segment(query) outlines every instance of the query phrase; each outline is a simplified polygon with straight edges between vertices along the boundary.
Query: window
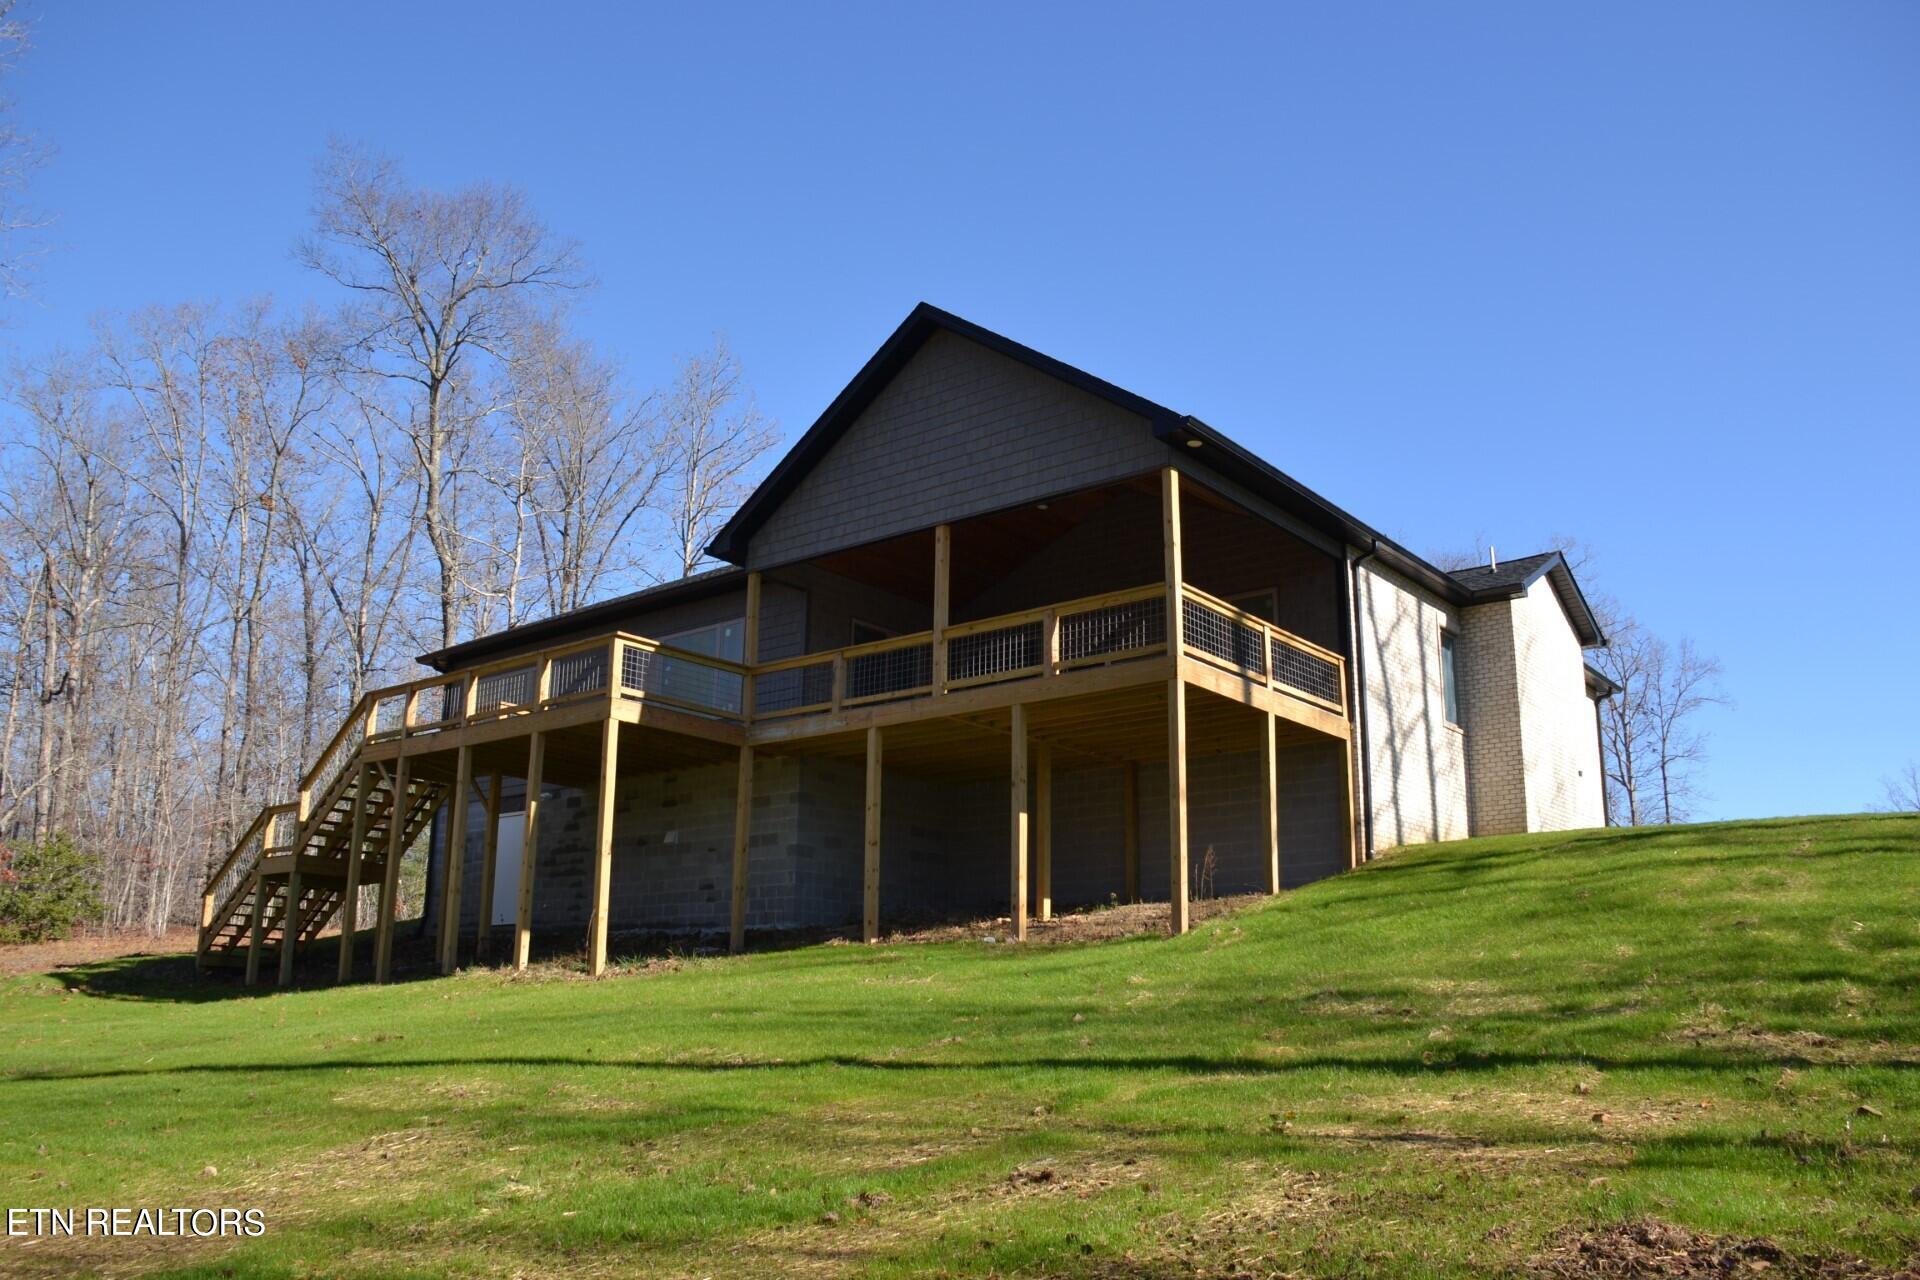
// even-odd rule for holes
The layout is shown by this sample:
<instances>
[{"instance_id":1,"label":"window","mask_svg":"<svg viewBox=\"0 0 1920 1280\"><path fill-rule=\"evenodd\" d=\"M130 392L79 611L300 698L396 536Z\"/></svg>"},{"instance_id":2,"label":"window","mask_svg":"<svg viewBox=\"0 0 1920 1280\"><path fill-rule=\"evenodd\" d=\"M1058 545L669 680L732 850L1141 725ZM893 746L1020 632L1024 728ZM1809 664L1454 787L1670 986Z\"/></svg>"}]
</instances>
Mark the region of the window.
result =
<instances>
[{"instance_id":1,"label":"window","mask_svg":"<svg viewBox=\"0 0 1920 1280\"><path fill-rule=\"evenodd\" d=\"M1277 592L1273 587L1227 598L1228 603L1248 614L1269 623L1277 623Z\"/></svg>"},{"instance_id":2,"label":"window","mask_svg":"<svg viewBox=\"0 0 1920 1280\"><path fill-rule=\"evenodd\" d=\"M729 711L739 711L744 681L740 675L668 655L661 655L657 676L649 679L648 690L703 707ZM744 661L744 619L734 619L659 637L662 644L697 654L735 662Z\"/></svg>"},{"instance_id":3,"label":"window","mask_svg":"<svg viewBox=\"0 0 1920 1280\"><path fill-rule=\"evenodd\" d=\"M704 655L740 663L744 657L744 619L734 619L659 637L662 644Z\"/></svg>"},{"instance_id":4,"label":"window","mask_svg":"<svg viewBox=\"0 0 1920 1280\"><path fill-rule=\"evenodd\" d=\"M1440 655L1446 721L1456 726L1461 725L1456 667L1456 637L1454 633L1442 629L1440 636Z\"/></svg>"},{"instance_id":5,"label":"window","mask_svg":"<svg viewBox=\"0 0 1920 1280\"><path fill-rule=\"evenodd\" d=\"M891 638L898 633L880 626L854 617L850 622L849 637L849 645L861 645Z\"/></svg>"}]
</instances>

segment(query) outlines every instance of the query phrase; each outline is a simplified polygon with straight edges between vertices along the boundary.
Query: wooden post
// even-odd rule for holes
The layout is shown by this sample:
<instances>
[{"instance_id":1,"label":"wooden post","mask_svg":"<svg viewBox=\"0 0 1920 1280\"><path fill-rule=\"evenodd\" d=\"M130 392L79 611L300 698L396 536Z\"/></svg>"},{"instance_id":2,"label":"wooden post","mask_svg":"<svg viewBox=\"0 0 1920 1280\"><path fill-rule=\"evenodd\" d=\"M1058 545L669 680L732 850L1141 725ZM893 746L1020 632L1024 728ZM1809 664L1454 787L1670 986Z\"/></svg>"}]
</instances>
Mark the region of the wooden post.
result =
<instances>
[{"instance_id":1,"label":"wooden post","mask_svg":"<svg viewBox=\"0 0 1920 1280\"><path fill-rule=\"evenodd\" d=\"M605 971L610 914L610 890L615 803L617 788L617 768L619 721L610 716L603 723L601 764L598 796L592 910L589 927L590 972L596 977Z\"/></svg>"},{"instance_id":2,"label":"wooden post","mask_svg":"<svg viewBox=\"0 0 1920 1280\"><path fill-rule=\"evenodd\" d=\"M1166 620L1169 656L1174 660L1176 677L1178 672L1178 663L1184 651L1184 635L1182 615L1183 562L1179 473L1171 467L1163 470L1162 500L1163 510L1163 567L1167 590Z\"/></svg>"},{"instance_id":3,"label":"wooden post","mask_svg":"<svg viewBox=\"0 0 1920 1280\"><path fill-rule=\"evenodd\" d=\"M1122 782L1124 886L1124 900L1130 903L1139 901L1140 889L1140 861L1138 783L1138 765L1130 761L1123 767Z\"/></svg>"},{"instance_id":4,"label":"wooden post","mask_svg":"<svg viewBox=\"0 0 1920 1280\"><path fill-rule=\"evenodd\" d=\"M1187 820L1186 700L1185 683L1177 672L1168 682L1169 780L1168 784L1170 931L1175 936L1185 933L1189 928Z\"/></svg>"},{"instance_id":5,"label":"wooden post","mask_svg":"<svg viewBox=\"0 0 1920 1280\"><path fill-rule=\"evenodd\" d=\"M301 928L300 903L303 887L299 864L299 851L297 845L287 883L285 908L282 919L282 937L278 960L277 986L283 988L292 984L297 936Z\"/></svg>"},{"instance_id":6,"label":"wooden post","mask_svg":"<svg viewBox=\"0 0 1920 1280\"><path fill-rule=\"evenodd\" d=\"M1168 690L1169 785L1168 789L1170 933L1181 935L1189 928L1186 769L1185 683L1180 670L1184 652L1183 603L1183 563L1179 473L1170 467L1163 470L1163 564L1167 590L1167 633L1171 672Z\"/></svg>"},{"instance_id":7,"label":"wooden post","mask_svg":"<svg viewBox=\"0 0 1920 1280\"><path fill-rule=\"evenodd\" d=\"M878 942L879 934L881 833L882 829L883 753L882 730L876 726L868 726L866 738L866 774L862 938L867 943Z\"/></svg>"},{"instance_id":8,"label":"wooden post","mask_svg":"<svg viewBox=\"0 0 1920 1280\"><path fill-rule=\"evenodd\" d=\"M357 931L362 867L368 822L368 797L376 776L374 766L363 764L358 766L353 803L342 912L337 973L337 981L344 983L351 979Z\"/></svg>"},{"instance_id":9,"label":"wooden post","mask_svg":"<svg viewBox=\"0 0 1920 1280\"><path fill-rule=\"evenodd\" d=\"M1261 822L1264 845L1264 860L1268 894L1277 894L1281 889L1282 878L1279 828L1276 732L1276 718L1271 712L1261 712L1261 773L1262 803Z\"/></svg>"},{"instance_id":10,"label":"wooden post","mask_svg":"<svg viewBox=\"0 0 1920 1280\"><path fill-rule=\"evenodd\" d=\"M1017 941L1024 941L1027 935L1028 853L1029 831L1028 765L1027 719L1025 705L1016 703L1011 709L1010 813L1011 874L1010 911L1013 937Z\"/></svg>"},{"instance_id":11,"label":"wooden post","mask_svg":"<svg viewBox=\"0 0 1920 1280\"><path fill-rule=\"evenodd\" d=\"M499 820L503 786L503 777L497 769L491 775L486 801L480 896L477 913L476 960L488 956L493 928L492 920L498 845Z\"/></svg>"},{"instance_id":12,"label":"wooden post","mask_svg":"<svg viewBox=\"0 0 1920 1280\"><path fill-rule=\"evenodd\" d=\"M196 972L204 971L209 951L214 911L214 892L204 891L202 897L199 932L196 954Z\"/></svg>"},{"instance_id":13,"label":"wooden post","mask_svg":"<svg viewBox=\"0 0 1920 1280\"><path fill-rule=\"evenodd\" d=\"M755 679L751 669L758 663L758 646L760 623L762 580L759 572L751 571L747 577L744 628L742 640L742 662L749 670L743 677L742 702L742 721L749 723L753 720L755 699Z\"/></svg>"},{"instance_id":14,"label":"wooden post","mask_svg":"<svg viewBox=\"0 0 1920 1280\"><path fill-rule=\"evenodd\" d=\"M259 977L260 960L264 942L265 924L264 920L268 894L268 887L264 876L257 870L254 874L253 907L250 925L250 936L245 981L248 986L256 985Z\"/></svg>"},{"instance_id":15,"label":"wooden post","mask_svg":"<svg viewBox=\"0 0 1920 1280\"><path fill-rule=\"evenodd\" d=\"M456 780L449 808L445 853L445 869L440 938L440 972L450 975L458 966L461 901L467 840L468 813L471 801L472 775L471 747L463 744L457 751Z\"/></svg>"},{"instance_id":16,"label":"wooden post","mask_svg":"<svg viewBox=\"0 0 1920 1280\"><path fill-rule=\"evenodd\" d=\"M754 760L754 748L749 745L741 745L737 773L730 915L730 953L739 954L745 950L745 937Z\"/></svg>"},{"instance_id":17,"label":"wooden post","mask_svg":"<svg viewBox=\"0 0 1920 1280\"><path fill-rule=\"evenodd\" d=\"M831 710L836 713L840 711L845 694L846 684L846 668L844 652L837 650L833 653L831 667Z\"/></svg>"},{"instance_id":18,"label":"wooden post","mask_svg":"<svg viewBox=\"0 0 1920 1280\"><path fill-rule=\"evenodd\" d=\"M534 897L535 859L545 746L545 734L536 730L530 736L526 786L524 831L521 870L514 939L513 967L523 972L530 962L531 920Z\"/></svg>"},{"instance_id":19,"label":"wooden post","mask_svg":"<svg viewBox=\"0 0 1920 1280\"><path fill-rule=\"evenodd\" d=\"M1042 671L1044 676L1051 676L1059 673L1061 660L1059 616L1057 610L1049 609L1045 614L1043 620L1043 648Z\"/></svg>"},{"instance_id":20,"label":"wooden post","mask_svg":"<svg viewBox=\"0 0 1920 1280\"><path fill-rule=\"evenodd\" d=\"M1034 831L1036 915L1041 922L1053 919L1052 868L1052 764L1050 746L1043 742L1033 745L1034 782Z\"/></svg>"},{"instance_id":21,"label":"wooden post","mask_svg":"<svg viewBox=\"0 0 1920 1280\"><path fill-rule=\"evenodd\" d=\"M398 758L394 773L389 808L387 850L382 879L376 931L375 982L386 983L390 977L398 878L402 859L405 851L404 832L409 804L409 761L405 755Z\"/></svg>"},{"instance_id":22,"label":"wooden post","mask_svg":"<svg viewBox=\"0 0 1920 1280\"><path fill-rule=\"evenodd\" d=\"M951 526L941 523L934 528L933 600L931 630L931 648L932 664L931 693L936 697L945 694L948 666L944 633L950 620Z\"/></svg>"}]
</instances>

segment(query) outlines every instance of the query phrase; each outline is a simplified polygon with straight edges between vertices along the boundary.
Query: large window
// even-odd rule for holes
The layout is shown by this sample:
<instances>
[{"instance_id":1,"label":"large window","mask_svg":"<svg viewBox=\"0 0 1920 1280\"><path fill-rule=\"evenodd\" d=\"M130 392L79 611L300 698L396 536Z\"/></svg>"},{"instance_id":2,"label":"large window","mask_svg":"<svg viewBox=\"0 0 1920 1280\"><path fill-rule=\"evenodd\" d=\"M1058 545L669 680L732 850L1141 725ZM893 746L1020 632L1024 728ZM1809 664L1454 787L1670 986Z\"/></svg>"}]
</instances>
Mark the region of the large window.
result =
<instances>
[{"instance_id":1,"label":"large window","mask_svg":"<svg viewBox=\"0 0 1920 1280\"><path fill-rule=\"evenodd\" d=\"M703 655L738 662L744 660L744 619L735 619L660 637L661 643Z\"/></svg>"},{"instance_id":2,"label":"large window","mask_svg":"<svg viewBox=\"0 0 1920 1280\"><path fill-rule=\"evenodd\" d=\"M648 692L662 694L699 707L736 712L741 708L743 683L741 675L663 654L656 674L649 682ZM734 619L659 637L663 645L736 663L744 660L744 619Z\"/></svg>"},{"instance_id":3,"label":"large window","mask_svg":"<svg viewBox=\"0 0 1920 1280\"><path fill-rule=\"evenodd\" d=\"M1461 722L1456 665L1456 637L1454 633L1443 630L1440 636L1440 653L1445 712L1448 723L1459 726Z\"/></svg>"}]
</instances>

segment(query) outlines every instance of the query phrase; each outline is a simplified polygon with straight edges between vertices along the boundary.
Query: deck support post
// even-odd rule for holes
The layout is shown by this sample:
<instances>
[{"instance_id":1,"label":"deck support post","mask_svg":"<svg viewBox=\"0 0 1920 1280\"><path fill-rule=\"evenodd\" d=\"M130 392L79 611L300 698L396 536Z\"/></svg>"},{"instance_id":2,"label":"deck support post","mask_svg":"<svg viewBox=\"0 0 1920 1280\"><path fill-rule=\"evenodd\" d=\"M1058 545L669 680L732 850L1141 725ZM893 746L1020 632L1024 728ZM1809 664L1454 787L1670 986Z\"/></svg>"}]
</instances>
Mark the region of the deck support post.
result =
<instances>
[{"instance_id":1,"label":"deck support post","mask_svg":"<svg viewBox=\"0 0 1920 1280\"><path fill-rule=\"evenodd\" d=\"M869 726L866 737L865 814L862 937L864 942L873 943L879 940L880 877L883 776L883 737L880 727Z\"/></svg>"},{"instance_id":2,"label":"deck support post","mask_svg":"<svg viewBox=\"0 0 1920 1280\"><path fill-rule=\"evenodd\" d=\"M250 925L250 934L245 981L248 986L256 985L259 977L260 960L264 943L265 914L269 889L264 875L256 871L254 875L253 907Z\"/></svg>"},{"instance_id":3,"label":"deck support post","mask_svg":"<svg viewBox=\"0 0 1920 1280\"><path fill-rule=\"evenodd\" d=\"M948 667L945 634L950 618L951 527L947 524L938 524L934 530L933 597L931 624L931 695L937 698L946 692Z\"/></svg>"},{"instance_id":4,"label":"deck support post","mask_svg":"<svg viewBox=\"0 0 1920 1280\"><path fill-rule=\"evenodd\" d=\"M1177 937L1189 928L1186 767L1186 685L1180 669L1184 649L1183 602L1183 561L1179 472L1170 466L1162 471L1163 565L1167 588L1166 627L1171 673L1168 688L1168 787L1170 932Z\"/></svg>"},{"instance_id":5,"label":"deck support post","mask_svg":"<svg viewBox=\"0 0 1920 1280\"><path fill-rule=\"evenodd\" d=\"M299 854L297 849L287 880L286 906L283 912L281 945L278 958L277 987L284 988L292 984L295 955L295 948L302 923L300 915L300 903L303 887L299 864Z\"/></svg>"},{"instance_id":6,"label":"deck support post","mask_svg":"<svg viewBox=\"0 0 1920 1280\"><path fill-rule=\"evenodd\" d=\"M1263 863L1265 870L1267 892L1271 895L1281 891L1282 875L1279 827L1276 734L1276 718L1271 712L1261 712L1261 794L1262 808L1260 817L1263 840Z\"/></svg>"},{"instance_id":7,"label":"deck support post","mask_svg":"<svg viewBox=\"0 0 1920 1280\"><path fill-rule=\"evenodd\" d=\"M619 721L610 715L602 724L602 752L596 812L596 827L592 909L589 926L589 969L594 976L600 976L606 968L610 917L610 892L619 734Z\"/></svg>"},{"instance_id":8,"label":"deck support post","mask_svg":"<svg viewBox=\"0 0 1920 1280\"><path fill-rule=\"evenodd\" d=\"M1030 816L1028 790L1028 739L1026 706L1017 702L1011 709L1010 810L1011 879L1010 906L1011 931L1015 941L1025 941L1028 930L1028 853Z\"/></svg>"},{"instance_id":9,"label":"deck support post","mask_svg":"<svg viewBox=\"0 0 1920 1280\"><path fill-rule=\"evenodd\" d=\"M458 966L461 903L467 843L468 813L471 801L472 773L472 749L468 744L458 747L455 784L449 803L447 835L444 854L445 868L441 923L439 932L440 954L439 968L442 974L452 974Z\"/></svg>"},{"instance_id":10,"label":"deck support post","mask_svg":"<svg viewBox=\"0 0 1920 1280\"><path fill-rule=\"evenodd\" d=\"M731 954L744 953L747 911L748 863L750 845L754 758L753 746L743 744L739 750L734 818L729 947Z\"/></svg>"},{"instance_id":11,"label":"deck support post","mask_svg":"<svg viewBox=\"0 0 1920 1280\"><path fill-rule=\"evenodd\" d=\"M1039 741L1033 749L1035 887L1035 914L1038 920L1045 922L1053 919L1052 842L1052 758L1049 744Z\"/></svg>"},{"instance_id":12,"label":"deck support post","mask_svg":"<svg viewBox=\"0 0 1920 1280\"><path fill-rule=\"evenodd\" d=\"M1138 902L1140 893L1140 860L1138 782L1138 765L1130 760L1122 768L1122 828L1124 892L1123 900L1129 903Z\"/></svg>"},{"instance_id":13,"label":"deck support post","mask_svg":"<svg viewBox=\"0 0 1920 1280\"><path fill-rule=\"evenodd\" d=\"M477 912L475 960L483 959L489 954L493 927L492 921L498 847L499 820L504 778L497 769L491 774L486 800L480 894Z\"/></svg>"},{"instance_id":14,"label":"deck support post","mask_svg":"<svg viewBox=\"0 0 1920 1280\"><path fill-rule=\"evenodd\" d=\"M359 901L369 813L368 796L377 775L372 765L357 765L354 798L352 802L350 840L347 852L346 880L343 895L336 981L344 983L351 979L359 920Z\"/></svg>"},{"instance_id":15,"label":"deck support post","mask_svg":"<svg viewBox=\"0 0 1920 1280\"><path fill-rule=\"evenodd\" d=\"M534 899L534 881L545 749L545 733L536 730L530 736L526 784L524 831L520 880L514 938L513 966L516 971L525 971L530 961L532 912Z\"/></svg>"},{"instance_id":16,"label":"deck support post","mask_svg":"<svg viewBox=\"0 0 1920 1280\"><path fill-rule=\"evenodd\" d=\"M375 982L385 983L390 979L398 880L401 862L405 851L405 828L409 807L409 758L403 755L398 758L394 772L389 807L386 856L382 876L376 931Z\"/></svg>"},{"instance_id":17,"label":"deck support post","mask_svg":"<svg viewBox=\"0 0 1920 1280\"><path fill-rule=\"evenodd\" d=\"M1168 784L1170 933L1176 936L1185 933L1189 927L1187 788L1186 685L1177 673L1168 682Z\"/></svg>"}]
</instances>

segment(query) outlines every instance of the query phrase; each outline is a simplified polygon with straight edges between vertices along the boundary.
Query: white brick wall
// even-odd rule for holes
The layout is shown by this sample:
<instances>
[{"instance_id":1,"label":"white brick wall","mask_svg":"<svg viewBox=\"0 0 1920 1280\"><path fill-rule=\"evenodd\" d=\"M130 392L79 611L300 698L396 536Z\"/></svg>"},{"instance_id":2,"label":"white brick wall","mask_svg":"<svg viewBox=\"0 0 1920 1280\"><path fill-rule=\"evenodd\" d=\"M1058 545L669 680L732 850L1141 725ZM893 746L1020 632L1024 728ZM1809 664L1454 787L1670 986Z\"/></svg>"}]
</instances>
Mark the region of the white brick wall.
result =
<instances>
[{"instance_id":1,"label":"white brick wall","mask_svg":"<svg viewBox=\"0 0 1920 1280\"><path fill-rule=\"evenodd\" d=\"M1513 602L1515 665L1517 673L1527 806L1527 831L1553 831L1603 825L1601 779L1593 705L1585 690L1584 660L1578 641L1547 577L1535 583L1524 599Z\"/></svg>"},{"instance_id":2,"label":"white brick wall","mask_svg":"<svg viewBox=\"0 0 1920 1280\"><path fill-rule=\"evenodd\" d=\"M1461 650L1461 699L1467 734L1472 826L1475 834L1553 831L1600 825L1604 822L1594 707L1586 693L1583 656L1577 638L1548 578L1541 578L1522 598L1469 607L1464 611Z\"/></svg>"},{"instance_id":3,"label":"white brick wall","mask_svg":"<svg viewBox=\"0 0 1920 1280\"><path fill-rule=\"evenodd\" d=\"M1461 729L1446 722L1439 647L1441 629L1459 627L1454 609L1398 576L1369 563L1359 571L1360 644L1366 671L1367 726L1374 839L1377 848L1461 838L1469 834L1465 740Z\"/></svg>"}]
</instances>

